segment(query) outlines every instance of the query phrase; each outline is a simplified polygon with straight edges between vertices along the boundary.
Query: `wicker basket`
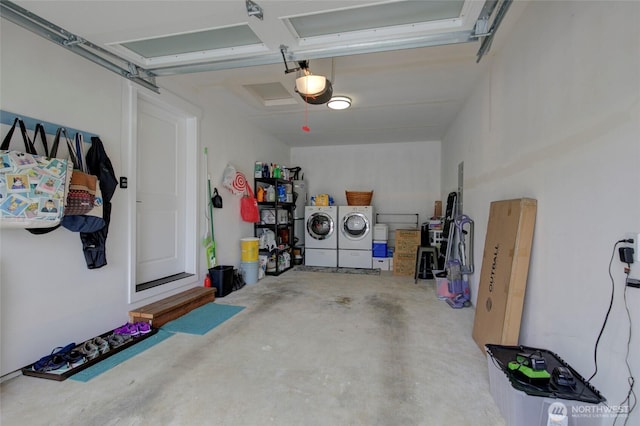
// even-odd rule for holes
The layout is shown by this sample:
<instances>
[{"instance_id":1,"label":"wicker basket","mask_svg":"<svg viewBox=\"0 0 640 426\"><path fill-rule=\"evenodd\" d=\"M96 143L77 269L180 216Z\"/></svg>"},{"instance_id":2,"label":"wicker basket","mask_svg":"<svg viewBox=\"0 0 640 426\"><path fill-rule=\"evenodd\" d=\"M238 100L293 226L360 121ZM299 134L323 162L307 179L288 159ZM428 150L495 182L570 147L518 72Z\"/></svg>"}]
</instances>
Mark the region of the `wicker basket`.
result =
<instances>
[{"instance_id":1,"label":"wicker basket","mask_svg":"<svg viewBox=\"0 0 640 426\"><path fill-rule=\"evenodd\" d=\"M373 195L373 191L367 192L349 191L345 191L346 193L347 204L350 206L367 206L371 205L371 200Z\"/></svg>"}]
</instances>

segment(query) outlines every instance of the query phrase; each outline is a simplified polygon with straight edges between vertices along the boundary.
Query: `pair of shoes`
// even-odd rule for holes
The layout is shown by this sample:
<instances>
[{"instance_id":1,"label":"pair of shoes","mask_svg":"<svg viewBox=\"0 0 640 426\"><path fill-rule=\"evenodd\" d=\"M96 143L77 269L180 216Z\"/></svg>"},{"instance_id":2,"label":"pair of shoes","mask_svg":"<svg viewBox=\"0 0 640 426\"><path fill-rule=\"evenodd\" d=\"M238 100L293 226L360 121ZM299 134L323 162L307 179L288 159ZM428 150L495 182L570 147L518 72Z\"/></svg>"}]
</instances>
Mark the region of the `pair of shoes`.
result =
<instances>
[{"instance_id":1,"label":"pair of shoes","mask_svg":"<svg viewBox=\"0 0 640 426\"><path fill-rule=\"evenodd\" d=\"M42 373L60 369L61 368L67 366L66 360L59 355L50 355L42 358L37 362L33 365L32 370Z\"/></svg>"},{"instance_id":2,"label":"pair of shoes","mask_svg":"<svg viewBox=\"0 0 640 426\"><path fill-rule=\"evenodd\" d=\"M77 348L75 348L63 356L67 362L69 367L73 368L82 364L87 360L83 352Z\"/></svg>"},{"instance_id":3,"label":"pair of shoes","mask_svg":"<svg viewBox=\"0 0 640 426\"><path fill-rule=\"evenodd\" d=\"M78 366L83 364L86 360L85 354L81 352L77 347L72 350L61 355L54 355L54 361L57 356L61 356L64 363L58 368L50 370L49 372L55 374L61 374L66 372Z\"/></svg>"},{"instance_id":4,"label":"pair of shoes","mask_svg":"<svg viewBox=\"0 0 640 426\"><path fill-rule=\"evenodd\" d=\"M103 354L109 351L110 347L108 341L99 336L93 339L93 342L97 347L100 353Z\"/></svg>"},{"instance_id":5,"label":"pair of shoes","mask_svg":"<svg viewBox=\"0 0 640 426\"><path fill-rule=\"evenodd\" d=\"M148 323L144 322L138 322L131 324L132 323L127 323L120 327L114 330L114 334L118 335L134 337L151 332L151 327Z\"/></svg>"},{"instance_id":6,"label":"pair of shoes","mask_svg":"<svg viewBox=\"0 0 640 426\"><path fill-rule=\"evenodd\" d=\"M64 367L68 367L72 362L78 362L84 358L76 349L76 343L70 343L64 347L60 347L54 348L50 354L41 358L40 360L33 364L32 369L38 372L49 372L60 369Z\"/></svg>"},{"instance_id":7,"label":"pair of shoes","mask_svg":"<svg viewBox=\"0 0 640 426\"><path fill-rule=\"evenodd\" d=\"M83 343L80 350L89 360L93 359L104 353L109 352L110 348L108 341L98 336L94 338Z\"/></svg>"},{"instance_id":8,"label":"pair of shoes","mask_svg":"<svg viewBox=\"0 0 640 426\"><path fill-rule=\"evenodd\" d=\"M99 351L97 346L90 340L83 343L81 347L81 350L85 355L88 360L91 360L95 358L99 355Z\"/></svg>"},{"instance_id":9,"label":"pair of shoes","mask_svg":"<svg viewBox=\"0 0 640 426\"><path fill-rule=\"evenodd\" d=\"M129 338L139 335L139 333L138 329L135 325L130 323L127 323L115 329L113 332L116 335L120 335L127 339L127 335Z\"/></svg>"},{"instance_id":10,"label":"pair of shoes","mask_svg":"<svg viewBox=\"0 0 640 426\"><path fill-rule=\"evenodd\" d=\"M134 324L137 328L140 334L147 334L151 332L151 327L149 323L145 322L138 322Z\"/></svg>"},{"instance_id":11,"label":"pair of shoes","mask_svg":"<svg viewBox=\"0 0 640 426\"><path fill-rule=\"evenodd\" d=\"M115 332L107 336L107 340L111 348L115 348L118 347L126 342L131 339L131 336L127 334L128 335L120 334L116 334Z\"/></svg>"}]
</instances>

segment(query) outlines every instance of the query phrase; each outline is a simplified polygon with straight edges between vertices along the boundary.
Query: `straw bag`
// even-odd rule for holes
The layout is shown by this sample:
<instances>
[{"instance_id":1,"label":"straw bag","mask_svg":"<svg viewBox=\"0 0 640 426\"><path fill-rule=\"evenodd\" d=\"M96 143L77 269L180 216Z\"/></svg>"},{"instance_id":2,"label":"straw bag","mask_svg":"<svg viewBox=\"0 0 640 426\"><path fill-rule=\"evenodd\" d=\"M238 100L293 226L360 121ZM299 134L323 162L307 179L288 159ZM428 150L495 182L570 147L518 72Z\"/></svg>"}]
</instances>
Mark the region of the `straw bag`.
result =
<instances>
[{"instance_id":1,"label":"straw bag","mask_svg":"<svg viewBox=\"0 0 640 426\"><path fill-rule=\"evenodd\" d=\"M67 139L70 155L74 161L75 168L72 175L69 194L67 201L67 211L61 222L62 226L73 232L83 232L88 233L97 231L101 229L105 226L105 221L103 217L103 202L100 184L97 176L92 174L83 152L82 148L84 143L82 135L78 132L75 137L76 145L74 150L70 145L70 141ZM91 153L92 149L88 151Z\"/></svg>"},{"instance_id":2,"label":"straw bag","mask_svg":"<svg viewBox=\"0 0 640 426\"><path fill-rule=\"evenodd\" d=\"M69 154L74 167L71 179L69 191L67 198L66 216L79 215L83 215L89 213L94 207L97 188L97 180L96 176L89 173L84 162L82 134L77 133L75 139L75 145L69 139L65 133Z\"/></svg>"}]
</instances>

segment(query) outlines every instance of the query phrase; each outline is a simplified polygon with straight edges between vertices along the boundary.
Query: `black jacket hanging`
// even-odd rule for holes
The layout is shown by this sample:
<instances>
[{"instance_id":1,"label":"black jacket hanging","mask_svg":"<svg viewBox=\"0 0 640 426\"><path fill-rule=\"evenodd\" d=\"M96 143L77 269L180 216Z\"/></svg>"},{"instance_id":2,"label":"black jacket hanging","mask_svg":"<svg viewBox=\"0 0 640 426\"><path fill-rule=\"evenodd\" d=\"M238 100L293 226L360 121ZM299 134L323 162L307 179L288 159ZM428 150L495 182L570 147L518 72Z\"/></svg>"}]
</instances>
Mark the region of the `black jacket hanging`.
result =
<instances>
[{"instance_id":1,"label":"black jacket hanging","mask_svg":"<svg viewBox=\"0 0 640 426\"><path fill-rule=\"evenodd\" d=\"M106 255L106 241L109 227L111 211L111 200L117 187L118 183L110 160L99 137L91 137L92 144L86 155L86 162L90 173L98 177L103 200L103 217L106 225L98 231L87 233L80 232L80 236L83 246L83 250L88 269L94 269L99 268L107 264Z\"/></svg>"}]
</instances>

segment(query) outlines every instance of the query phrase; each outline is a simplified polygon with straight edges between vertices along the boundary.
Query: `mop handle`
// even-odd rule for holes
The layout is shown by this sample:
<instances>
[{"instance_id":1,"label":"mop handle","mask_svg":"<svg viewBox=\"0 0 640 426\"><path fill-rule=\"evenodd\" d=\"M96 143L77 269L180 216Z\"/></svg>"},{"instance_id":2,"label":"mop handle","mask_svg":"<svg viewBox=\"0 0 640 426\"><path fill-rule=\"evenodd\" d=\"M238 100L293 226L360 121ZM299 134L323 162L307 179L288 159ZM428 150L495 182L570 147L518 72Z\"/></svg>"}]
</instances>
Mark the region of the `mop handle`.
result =
<instances>
[{"instance_id":1,"label":"mop handle","mask_svg":"<svg viewBox=\"0 0 640 426\"><path fill-rule=\"evenodd\" d=\"M204 148L205 158L205 165L207 176L208 201L209 213L209 219L211 234L211 239L213 243L212 251L212 255L215 260L216 251L214 234L213 213L213 205L211 189L211 182L210 175L208 169L208 148L206 147Z\"/></svg>"},{"instance_id":2,"label":"mop handle","mask_svg":"<svg viewBox=\"0 0 640 426\"><path fill-rule=\"evenodd\" d=\"M208 174L208 181L209 209L210 220L211 236L212 240L215 241L214 234L213 213L213 206L212 197L211 186L210 177ZM215 253L215 245L214 247L214 255Z\"/></svg>"}]
</instances>

